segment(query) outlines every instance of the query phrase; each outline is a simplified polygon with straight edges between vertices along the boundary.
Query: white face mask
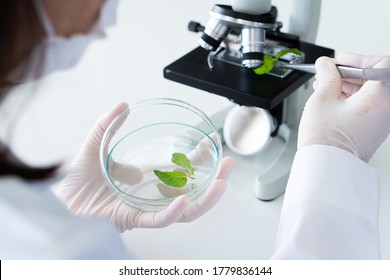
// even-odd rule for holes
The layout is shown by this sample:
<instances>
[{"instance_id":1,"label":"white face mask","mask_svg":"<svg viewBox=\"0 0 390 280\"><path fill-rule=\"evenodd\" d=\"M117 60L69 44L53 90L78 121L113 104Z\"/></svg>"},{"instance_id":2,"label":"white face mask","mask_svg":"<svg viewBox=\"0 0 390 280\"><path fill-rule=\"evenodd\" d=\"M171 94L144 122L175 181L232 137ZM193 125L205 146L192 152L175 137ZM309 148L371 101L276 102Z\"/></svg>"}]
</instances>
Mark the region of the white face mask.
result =
<instances>
[{"instance_id":1,"label":"white face mask","mask_svg":"<svg viewBox=\"0 0 390 280\"><path fill-rule=\"evenodd\" d=\"M100 12L100 16L88 34L77 34L67 38L56 35L52 23L51 23L44 6L41 0L35 0L38 15L46 32L46 36L33 52L28 62L28 69L22 78L18 78L21 69L17 69L11 74L10 79L17 82L23 82L37 79L55 71L68 69L74 67L81 58L90 43L95 40L106 37L105 29L109 26L116 24L116 11L118 0L106 0L106 1Z\"/></svg>"}]
</instances>

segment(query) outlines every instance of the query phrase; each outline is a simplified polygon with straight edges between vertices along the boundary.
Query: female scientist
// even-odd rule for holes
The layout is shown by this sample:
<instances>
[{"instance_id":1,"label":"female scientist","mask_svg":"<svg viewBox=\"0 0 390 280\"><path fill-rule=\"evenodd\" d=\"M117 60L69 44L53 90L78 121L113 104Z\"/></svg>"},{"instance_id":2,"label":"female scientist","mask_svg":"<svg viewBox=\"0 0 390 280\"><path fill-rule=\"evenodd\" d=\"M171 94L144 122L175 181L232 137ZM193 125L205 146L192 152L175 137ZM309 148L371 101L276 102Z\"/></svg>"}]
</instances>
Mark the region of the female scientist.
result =
<instances>
[{"instance_id":1,"label":"female scientist","mask_svg":"<svg viewBox=\"0 0 390 280\"><path fill-rule=\"evenodd\" d=\"M378 181L376 172L366 163L389 134L390 125L387 121L390 116L390 87L378 82L352 81L342 81L335 66L336 61L321 57L317 62L317 79L314 85L315 91L307 103L299 129L298 149L288 184L278 233L276 251L272 258L287 259L295 258L302 259L379 258L378 233ZM215 205L225 190L227 178L233 166L233 159L224 158L219 179L211 187L201 202L194 206L188 206L188 197L179 196L167 210L156 214L143 213L129 208L116 198L105 184L99 169L98 152L101 139L108 124L128 106L120 103L98 120L60 184L55 196L48 187L57 178L57 167L37 168L28 166L15 157L7 145L0 145L0 221L2 225L0 240L0 259L117 259L130 257L120 239L118 232L142 227L155 228L167 226L175 222L189 222L201 216ZM0 43L0 92L2 101L16 83L38 78L53 71L70 67L75 64L90 41L104 35L103 28L114 23L116 0L29 0L17 1L0 1ZM370 57L354 55L344 55L338 59L338 63L367 67L390 67L390 59L386 57ZM139 176L135 167L132 175Z\"/></svg>"},{"instance_id":2,"label":"female scientist","mask_svg":"<svg viewBox=\"0 0 390 280\"><path fill-rule=\"evenodd\" d=\"M138 211L130 208L117 199L115 194L107 187L101 174L98 157L100 143L106 128L113 119L127 108L127 104L120 103L98 120L59 186L57 194L67 207L53 195L48 186L54 181L58 167L36 168L28 166L15 157L5 144L0 144L0 220L2 227L0 238L0 259L92 259L129 258L118 232L142 227L147 228L165 227L174 222L189 222L201 216L214 206L224 192L227 184L226 180L233 166L232 158L223 159L219 178L210 187L200 202L189 206L189 198L184 195L174 200L167 210L155 214ZM0 86L1 102L15 84L40 77L55 70L69 68L76 63L85 49L92 40L103 36L105 27L114 23L117 0L31 0L17 1L0 1ZM140 171L135 168L131 171L134 178L141 176Z\"/></svg>"}]
</instances>

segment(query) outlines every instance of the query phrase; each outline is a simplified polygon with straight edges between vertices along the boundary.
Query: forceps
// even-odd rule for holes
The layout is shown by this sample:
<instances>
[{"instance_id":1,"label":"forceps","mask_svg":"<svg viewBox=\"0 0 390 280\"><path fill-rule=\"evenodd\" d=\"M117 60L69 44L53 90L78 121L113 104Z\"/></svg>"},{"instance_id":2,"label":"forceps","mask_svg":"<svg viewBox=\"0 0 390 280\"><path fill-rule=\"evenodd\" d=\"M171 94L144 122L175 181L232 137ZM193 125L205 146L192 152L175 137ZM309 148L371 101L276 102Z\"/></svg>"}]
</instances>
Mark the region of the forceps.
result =
<instances>
[{"instance_id":1,"label":"forceps","mask_svg":"<svg viewBox=\"0 0 390 280\"><path fill-rule=\"evenodd\" d=\"M360 79L367 80L380 81L386 84L386 85L390 85L390 68L361 68L342 65L336 65L339 71L342 78L347 78ZM315 74L316 72L315 64L285 64L283 63L278 66L281 68L303 71L304 72L311 73Z\"/></svg>"}]
</instances>

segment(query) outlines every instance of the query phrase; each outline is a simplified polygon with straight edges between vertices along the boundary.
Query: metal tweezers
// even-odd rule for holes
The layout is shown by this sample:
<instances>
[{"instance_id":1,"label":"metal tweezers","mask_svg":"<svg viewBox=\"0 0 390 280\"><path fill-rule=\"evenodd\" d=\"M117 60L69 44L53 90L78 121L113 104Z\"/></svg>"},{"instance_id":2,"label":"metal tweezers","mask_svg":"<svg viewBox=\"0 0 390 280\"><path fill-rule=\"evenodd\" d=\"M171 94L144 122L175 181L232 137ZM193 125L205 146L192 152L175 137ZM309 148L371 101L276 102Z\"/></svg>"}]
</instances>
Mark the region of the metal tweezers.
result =
<instances>
[{"instance_id":1,"label":"metal tweezers","mask_svg":"<svg viewBox=\"0 0 390 280\"><path fill-rule=\"evenodd\" d=\"M336 65L339 71L342 78L349 78L367 80L381 81L387 85L390 85L390 68L360 68L342 65ZM278 67L301 71L316 74L316 69L314 64L282 64Z\"/></svg>"}]
</instances>

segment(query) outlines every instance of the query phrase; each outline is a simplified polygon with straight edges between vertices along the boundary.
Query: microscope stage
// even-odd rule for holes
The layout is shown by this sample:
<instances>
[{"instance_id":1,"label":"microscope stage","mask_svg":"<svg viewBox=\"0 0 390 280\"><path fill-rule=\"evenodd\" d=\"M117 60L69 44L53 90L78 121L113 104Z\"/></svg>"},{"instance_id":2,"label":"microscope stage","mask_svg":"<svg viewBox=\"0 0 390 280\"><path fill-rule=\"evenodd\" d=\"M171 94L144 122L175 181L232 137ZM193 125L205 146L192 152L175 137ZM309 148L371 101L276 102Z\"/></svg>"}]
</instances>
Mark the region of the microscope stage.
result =
<instances>
[{"instance_id":1,"label":"microscope stage","mask_svg":"<svg viewBox=\"0 0 390 280\"><path fill-rule=\"evenodd\" d=\"M214 68L211 70L208 65L207 59L209 52L200 47L198 47L164 68L164 77L170 80L177 82L212 93L220 95L225 97L240 105L253 106L259 107L268 110L272 109L312 77L312 74L294 71L285 78L276 77L271 75L257 75L250 69L238 66L214 59ZM301 42L299 48L305 55L305 59L304 63L314 63L318 57L323 56L334 57L334 50L303 42Z\"/></svg>"}]
</instances>

